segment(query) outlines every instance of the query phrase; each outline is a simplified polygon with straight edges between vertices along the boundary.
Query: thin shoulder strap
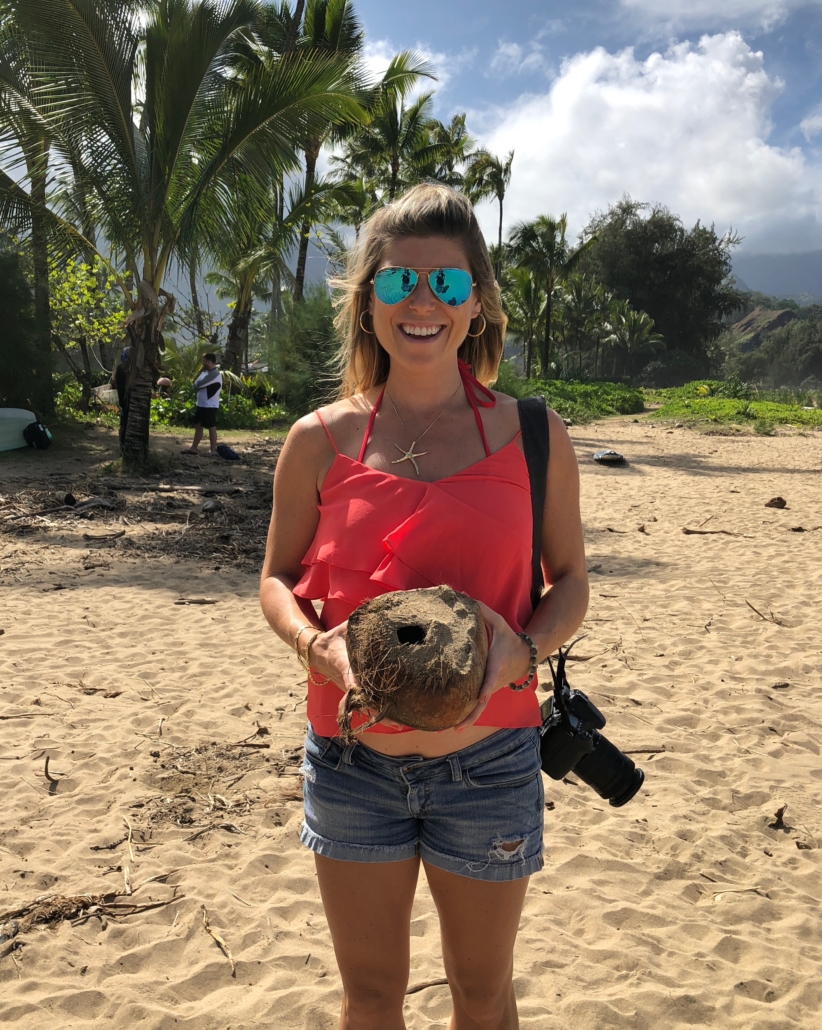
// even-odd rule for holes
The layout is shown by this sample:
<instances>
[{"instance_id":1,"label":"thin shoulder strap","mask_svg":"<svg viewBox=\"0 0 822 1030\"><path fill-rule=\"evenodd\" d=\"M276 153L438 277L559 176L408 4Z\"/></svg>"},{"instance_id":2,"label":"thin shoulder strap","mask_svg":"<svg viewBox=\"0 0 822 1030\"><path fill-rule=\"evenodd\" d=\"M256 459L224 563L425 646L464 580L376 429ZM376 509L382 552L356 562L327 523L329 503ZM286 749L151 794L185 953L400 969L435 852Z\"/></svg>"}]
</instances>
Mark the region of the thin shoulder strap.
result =
<instances>
[{"instance_id":1,"label":"thin shoulder strap","mask_svg":"<svg viewBox=\"0 0 822 1030\"><path fill-rule=\"evenodd\" d=\"M369 443L375 419L382 402L385 392L384 386L379 396L372 409L363 439L357 461L363 463L368 444Z\"/></svg>"},{"instance_id":2,"label":"thin shoulder strap","mask_svg":"<svg viewBox=\"0 0 822 1030\"><path fill-rule=\"evenodd\" d=\"M339 451L335 441L326 424L318 408L315 412L328 438L335 450L335 452L339 453Z\"/></svg>"},{"instance_id":3,"label":"thin shoulder strap","mask_svg":"<svg viewBox=\"0 0 822 1030\"><path fill-rule=\"evenodd\" d=\"M495 407L496 399L492 391L485 387L472 375L470 366L458 358L458 367L467 399L473 411L478 429L485 451L486 457L490 457L491 451L486 436L479 407Z\"/></svg>"},{"instance_id":4,"label":"thin shoulder strap","mask_svg":"<svg viewBox=\"0 0 822 1030\"><path fill-rule=\"evenodd\" d=\"M528 469L531 489L533 534L532 541L532 584L531 597L532 605L535 609L541 597L544 584L541 561L542 522L547 485L547 470L550 450L549 427L546 404L544 397L518 399L517 403L522 435L524 453Z\"/></svg>"}]
</instances>

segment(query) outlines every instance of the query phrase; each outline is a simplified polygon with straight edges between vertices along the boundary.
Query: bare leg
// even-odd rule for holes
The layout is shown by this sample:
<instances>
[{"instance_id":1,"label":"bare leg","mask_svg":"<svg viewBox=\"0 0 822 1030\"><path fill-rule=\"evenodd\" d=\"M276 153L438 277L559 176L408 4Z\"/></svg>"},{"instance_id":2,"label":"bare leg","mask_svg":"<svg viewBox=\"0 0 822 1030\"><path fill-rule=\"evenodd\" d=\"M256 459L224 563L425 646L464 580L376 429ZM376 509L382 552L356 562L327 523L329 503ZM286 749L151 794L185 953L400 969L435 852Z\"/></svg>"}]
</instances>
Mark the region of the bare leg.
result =
<instances>
[{"instance_id":1,"label":"bare leg","mask_svg":"<svg viewBox=\"0 0 822 1030\"><path fill-rule=\"evenodd\" d=\"M203 436L203 427L198 424L195 426L194 437L191 446L183 453L196 453Z\"/></svg>"},{"instance_id":2,"label":"bare leg","mask_svg":"<svg viewBox=\"0 0 822 1030\"><path fill-rule=\"evenodd\" d=\"M404 1030L403 1007L409 972L410 956L410 918L419 869L419 858L381 863L359 863L334 860L315 854L319 885L344 989L339 1030Z\"/></svg>"},{"instance_id":3,"label":"bare leg","mask_svg":"<svg viewBox=\"0 0 822 1030\"><path fill-rule=\"evenodd\" d=\"M444 966L455 1005L450 1030L517 1030L519 1024L513 986L513 950L529 878L503 882L487 882L456 875L424 863L427 878L440 918Z\"/></svg>"},{"instance_id":4,"label":"bare leg","mask_svg":"<svg viewBox=\"0 0 822 1030\"><path fill-rule=\"evenodd\" d=\"M213 455L216 453L217 443L217 431L216 427L210 427L209 430L210 451Z\"/></svg>"}]
</instances>

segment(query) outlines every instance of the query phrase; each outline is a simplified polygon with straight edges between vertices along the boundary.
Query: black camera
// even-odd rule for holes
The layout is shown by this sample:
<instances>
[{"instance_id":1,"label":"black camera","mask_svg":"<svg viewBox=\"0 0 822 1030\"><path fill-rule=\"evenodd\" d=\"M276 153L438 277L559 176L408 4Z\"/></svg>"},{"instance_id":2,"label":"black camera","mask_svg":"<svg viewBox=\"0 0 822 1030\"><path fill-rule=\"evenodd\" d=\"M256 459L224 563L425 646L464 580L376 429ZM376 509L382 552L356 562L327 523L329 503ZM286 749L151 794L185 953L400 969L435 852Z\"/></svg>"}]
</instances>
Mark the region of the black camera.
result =
<instances>
[{"instance_id":1,"label":"black camera","mask_svg":"<svg viewBox=\"0 0 822 1030\"><path fill-rule=\"evenodd\" d=\"M558 654L556 671L549 657L554 689L553 696L541 704L542 719L541 762L543 772L557 781L572 771L614 807L621 807L633 798L644 781L644 771L599 732L606 725L606 719L584 693L569 687L565 671L566 659L575 641Z\"/></svg>"}]
</instances>

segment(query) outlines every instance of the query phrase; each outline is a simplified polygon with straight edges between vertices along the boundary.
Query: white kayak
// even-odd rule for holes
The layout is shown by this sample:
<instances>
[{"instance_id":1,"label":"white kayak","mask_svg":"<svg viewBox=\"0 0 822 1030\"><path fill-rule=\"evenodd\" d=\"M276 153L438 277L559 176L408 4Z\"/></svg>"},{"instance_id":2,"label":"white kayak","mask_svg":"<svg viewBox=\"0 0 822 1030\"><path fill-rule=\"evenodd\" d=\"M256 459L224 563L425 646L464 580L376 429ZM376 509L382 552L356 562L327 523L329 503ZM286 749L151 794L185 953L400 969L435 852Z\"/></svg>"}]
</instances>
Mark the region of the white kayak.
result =
<instances>
[{"instance_id":1,"label":"white kayak","mask_svg":"<svg viewBox=\"0 0 822 1030\"><path fill-rule=\"evenodd\" d=\"M36 421L36 416L31 412L24 409L14 408L0 408L0 451L13 450L27 446L23 436L23 431L27 425Z\"/></svg>"}]
</instances>

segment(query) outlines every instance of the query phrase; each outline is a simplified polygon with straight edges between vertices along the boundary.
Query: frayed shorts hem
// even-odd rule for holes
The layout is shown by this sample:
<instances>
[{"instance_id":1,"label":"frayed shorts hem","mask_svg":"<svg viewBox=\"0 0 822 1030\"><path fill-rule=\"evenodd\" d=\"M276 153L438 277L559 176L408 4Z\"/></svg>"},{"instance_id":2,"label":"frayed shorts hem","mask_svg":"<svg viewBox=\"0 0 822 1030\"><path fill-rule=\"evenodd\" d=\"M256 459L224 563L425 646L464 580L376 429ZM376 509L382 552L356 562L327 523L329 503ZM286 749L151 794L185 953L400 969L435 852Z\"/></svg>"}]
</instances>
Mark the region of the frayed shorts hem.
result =
<instances>
[{"instance_id":1,"label":"frayed shorts hem","mask_svg":"<svg viewBox=\"0 0 822 1030\"><path fill-rule=\"evenodd\" d=\"M326 838L316 833L303 823L300 834L300 841L315 853L335 860L366 864L404 861L419 855L425 862L444 871L469 878L489 882L509 882L530 876L543 868L544 862L542 851L526 859L516 859L503 863L476 863L438 852L422 842L412 841L396 846L380 846L348 844Z\"/></svg>"}]
</instances>

